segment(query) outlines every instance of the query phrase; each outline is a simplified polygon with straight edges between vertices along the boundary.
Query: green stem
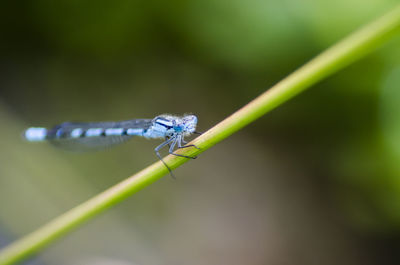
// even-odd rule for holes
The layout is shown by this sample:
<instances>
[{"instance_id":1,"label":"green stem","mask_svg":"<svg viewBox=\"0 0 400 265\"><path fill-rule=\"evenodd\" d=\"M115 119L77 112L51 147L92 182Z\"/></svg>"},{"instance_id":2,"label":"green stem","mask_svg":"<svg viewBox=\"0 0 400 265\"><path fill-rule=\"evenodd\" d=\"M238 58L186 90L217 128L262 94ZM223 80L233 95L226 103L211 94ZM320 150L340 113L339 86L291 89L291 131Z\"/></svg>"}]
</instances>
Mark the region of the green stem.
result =
<instances>
[{"instance_id":1,"label":"green stem","mask_svg":"<svg viewBox=\"0 0 400 265\"><path fill-rule=\"evenodd\" d=\"M324 52L239 110L191 142L202 150L192 148L178 151L182 154L189 155L196 155L204 151L265 114L326 77L350 64L375 49L380 44L391 37L400 27L400 5L390 12L356 32ZM72 209L28 235L4 248L0 253L0 265L12 264L40 250L50 243L84 222L159 179L169 172L161 162L157 162L96 196ZM164 160L173 169L188 161L184 158L169 155Z\"/></svg>"}]
</instances>

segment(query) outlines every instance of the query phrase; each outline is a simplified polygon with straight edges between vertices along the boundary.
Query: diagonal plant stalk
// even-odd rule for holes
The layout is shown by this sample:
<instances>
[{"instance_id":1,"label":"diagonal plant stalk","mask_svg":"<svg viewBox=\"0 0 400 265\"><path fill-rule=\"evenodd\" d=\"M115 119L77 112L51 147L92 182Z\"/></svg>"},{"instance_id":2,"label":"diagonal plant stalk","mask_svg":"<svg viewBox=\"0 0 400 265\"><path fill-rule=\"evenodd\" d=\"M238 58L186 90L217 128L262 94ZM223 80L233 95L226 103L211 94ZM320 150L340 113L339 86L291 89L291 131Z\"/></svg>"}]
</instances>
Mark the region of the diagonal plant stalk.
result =
<instances>
[{"instance_id":1,"label":"diagonal plant stalk","mask_svg":"<svg viewBox=\"0 0 400 265\"><path fill-rule=\"evenodd\" d=\"M198 146L201 150L190 148L178 151L178 153L191 156L196 155L206 150L293 97L319 81L350 64L372 51L385 41L394 35L400 28L400 4L390 12L349 36L324 52L297 70L267 91L203 134L190 143ZM168 171L164 165L159 161L83 203L72 209L35 231L3 249L0 253L0 265L12 264L40 250L52 242L93 217L164 176ZM168 155L164 161L173 169L188 161L184 158Z\"/></svg>"}]
</instances>

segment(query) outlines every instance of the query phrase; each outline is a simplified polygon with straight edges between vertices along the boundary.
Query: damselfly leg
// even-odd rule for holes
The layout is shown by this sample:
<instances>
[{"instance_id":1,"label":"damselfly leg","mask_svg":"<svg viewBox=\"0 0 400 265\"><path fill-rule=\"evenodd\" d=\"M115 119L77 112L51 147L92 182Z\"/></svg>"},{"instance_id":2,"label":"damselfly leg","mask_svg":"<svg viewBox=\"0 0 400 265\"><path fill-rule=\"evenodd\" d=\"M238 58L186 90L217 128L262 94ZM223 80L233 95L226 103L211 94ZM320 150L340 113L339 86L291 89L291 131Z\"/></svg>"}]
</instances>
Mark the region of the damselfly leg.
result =
<instances>
[{"instance_id":1,"label":"damselfly leg","mask_svg":"<svg viewBox=\"0 0 400 265\"><path fill-rule=\"evenodd\" d=\"M174 140L171 145L169 149L169 154L171 154L177 156L183 157L191 159L195 159L197 158L196 156L192 157L193 156L187 156L179 154L174 153L174 149L176 145L177 144L178 144L178 148L182 148L180 147L181 145L181 135L176 135L178 136L174 137Z\"/></svg>"},{"instance_id":2,"label":"damselfly leg","mask_svg":"<svg viewBox=\"0 0 400 265\"><path fill-rule=\"evenodd\" d=\"M181 149L189 147L193 147L199 150L201 149L195 145L191 144L192 145L187 145L187 142L185 141L183 136L177 136L181 138L178 138L178 149ZM182 147L182 143L184 144Z\"/></svg>"},{"instance_id":3,"label":"damselfly leg","mask_svg":"<svg viewBox=\"0 0 400 265\"><path fill-rule=\"evenodd\" d=\"M166 167L173 178L175 178L174 174L173 174L171 169L169 167L163 160L159 152L159 150L165 146L170 144L174 139L175 138L170 138L168 139L164 142L162 143L154 149L156 154L159 159Z\"/></svg>"}]
</instances>

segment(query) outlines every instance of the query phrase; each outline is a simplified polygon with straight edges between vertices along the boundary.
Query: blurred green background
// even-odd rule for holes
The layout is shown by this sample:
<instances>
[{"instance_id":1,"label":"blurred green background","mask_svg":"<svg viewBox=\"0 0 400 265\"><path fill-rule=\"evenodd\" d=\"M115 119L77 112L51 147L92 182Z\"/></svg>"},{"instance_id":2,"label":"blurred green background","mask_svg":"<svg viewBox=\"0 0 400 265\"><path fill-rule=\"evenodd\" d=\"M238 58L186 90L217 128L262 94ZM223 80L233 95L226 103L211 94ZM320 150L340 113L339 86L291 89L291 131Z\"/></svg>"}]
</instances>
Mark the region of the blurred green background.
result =
<instances>
[{"instance_id":1,"label":"blurred green background","mask_svg":"<svg viewBox=\"0 0 400 265\"><path fill-rule=\"evenodd\" d=\"M93 121L150 118L163 113L195 113L199 118L199 130L204 131L258 95L319 53L360 26L384 13L397 4L398 0L340 0L336 1L304 0L263 1L259 0L120 1L4 1L0 10L0 67L0 246L4 246L157 160L152 149L160 142L138 139L106 151L80 154L65 152L47 144L31 144L22 140L21 133L28 126L49 126L66 121ZM379 50L314 87L175 171L177 181L167 177L123 202L49 247L25 264L147 264L289 264L400 264L400 40L399 36Z\"/></svg>"}]
</instances>

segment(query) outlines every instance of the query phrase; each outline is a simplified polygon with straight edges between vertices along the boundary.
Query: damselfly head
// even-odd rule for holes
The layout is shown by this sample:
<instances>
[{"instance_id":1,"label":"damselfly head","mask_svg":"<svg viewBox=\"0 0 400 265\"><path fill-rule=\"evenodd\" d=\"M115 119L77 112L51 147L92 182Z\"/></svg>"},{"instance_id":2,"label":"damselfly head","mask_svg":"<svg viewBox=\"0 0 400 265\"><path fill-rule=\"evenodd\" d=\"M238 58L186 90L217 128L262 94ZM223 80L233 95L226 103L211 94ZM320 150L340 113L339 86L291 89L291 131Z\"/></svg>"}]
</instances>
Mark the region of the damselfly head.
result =
<instances>
[{"instance_id":1,"label":"damselfly head","mask_svg":"<svg viewBox=\"0 0 400 265\"><path fill-rule=\"evenodd\" d=\"M183 132L190 133L191 133L195 132L197 124L197 117L194 115L187 115L182 118L183 122Z\"/></svg>"}]
</instances>

